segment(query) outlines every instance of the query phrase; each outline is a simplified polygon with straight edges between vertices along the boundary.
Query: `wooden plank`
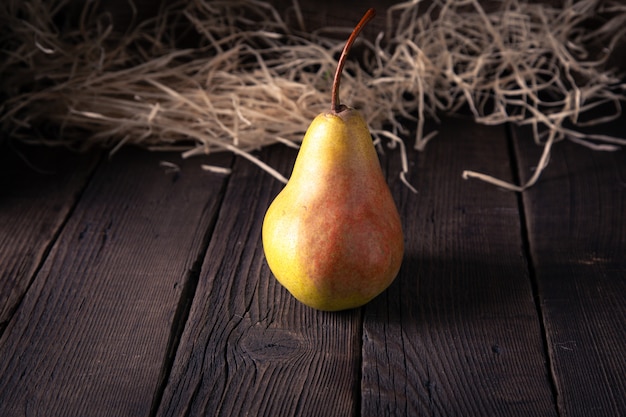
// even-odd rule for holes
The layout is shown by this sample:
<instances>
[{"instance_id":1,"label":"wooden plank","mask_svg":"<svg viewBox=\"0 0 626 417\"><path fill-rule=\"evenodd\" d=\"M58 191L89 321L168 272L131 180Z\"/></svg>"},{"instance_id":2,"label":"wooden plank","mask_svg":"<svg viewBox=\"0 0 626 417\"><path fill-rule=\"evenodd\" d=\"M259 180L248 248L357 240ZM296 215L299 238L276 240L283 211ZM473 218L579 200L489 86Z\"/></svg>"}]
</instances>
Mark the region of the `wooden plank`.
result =
<instances>
[{"instance_id":1,"label":"wooden plank","mask_svg":"<svg viewBox=\"0 0 626 417\"><path fill-rule=\"evenodd\" d=\"M444 120L439 128L440 132L423 153L410 152L411 168L409 180L420 192L415 195L398 182L393 189L404 224L406 245L405 260L397 279L387 292L365 308L363 346L362 416L467 416L471 415L546 416L556 415L545 359L541 331L523 250L517 196L478 181L464 181L461 177L462 170L471 169L507 178L512 174L504 128L478 126L466 120Z\"/></svg>"},{"instance_id":2,"label":"wooden plank","mask_svg":"<svg viewBox=\"0 0 626 417\"><path fill-rule=\"evenodd\" d=\"M0 335L17 307L55 238L84 187L98 160L96 152L88 155L71 153L67 150L32 148L17 145L9 146L7 141L0 141Z\"/></svg>"},{"instance_id":3,"label":"wooden plank","mask_svg":"<svg viewBox=\"0 0 626 417\"><path fill-rule=\"evenodd\" d=\"M189 318L157 416L350 416L358 412L354 394L359 388L360 314L358 310L339 313L318 312L300 304L272 277L263 254L261 239L262 219L268 206L283 185L240 158L236 164L205 261ZM284 174L289 176L296 152L283 146L274 146L262 152L261 157Z\"/></svg>"},{"instance_id":4,"label":"wooden plank","mask_svg":"<svg viewBox=\"0 0 626 417\"><path fill-rule=\"evenodd\" d=\"M7 417L29 415L65 416L147 416L150 412L154 395L166 372L164 362L176 341L170 330L176 329L183 314L178 310L179 304L184 305L206 247L208 232L213 224L221 198L225 178L201 172L198 160L182 161L180 174L167 175L158 162L165 158L178 159L178 155L151 153L128 148L101 165L34 280L0 342L0 415ZM229 164L230 157L215 162Z\"/></svg>"},{"instance_id":5,"label":"wooden plank","mask_svg":"<svg viewBox=\"0 0 626 417\"><path fill-rule=\"evenodd\" d=\"M550 163L543 173L538 184L523 194L528 226L529 241L544 319L552 369L558 393L558 405L561 416L626 416L626 362L624 356L626 339L626 152L596 152L569 142L560 142L553 147ZM529 177L529 168L536 164L541 150L528 139L528 131L516 130L515 134L523 180ZM623 134L626 118L613 131L608 133Z\"/></svg>"}]
</instances>

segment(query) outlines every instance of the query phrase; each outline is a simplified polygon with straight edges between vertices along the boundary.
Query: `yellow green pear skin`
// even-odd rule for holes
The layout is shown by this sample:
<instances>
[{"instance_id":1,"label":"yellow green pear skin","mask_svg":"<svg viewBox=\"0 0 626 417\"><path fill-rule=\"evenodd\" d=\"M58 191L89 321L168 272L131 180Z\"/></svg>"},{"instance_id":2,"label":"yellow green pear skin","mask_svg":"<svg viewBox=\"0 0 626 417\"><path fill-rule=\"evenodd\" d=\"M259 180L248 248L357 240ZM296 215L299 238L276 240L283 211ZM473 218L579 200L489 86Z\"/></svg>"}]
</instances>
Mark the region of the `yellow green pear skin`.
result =
<instances>
[{"instance_id":1,"label":"yellow green pear skin","mask_svg":"<svg viewBox=\"0 0 626 417\"><path fill-rule=\"evenodd\" d=\"M299 301L317 310L334 311L354 308L364 305L383 291L393 282L401 266L404 249L404 241L400 217L385 179L366 123L356 109L345 108L338 112L322 113L313 120L305 135L288 183L272 202L265 215L262 230L263 247L269 267L278 281Z\"/></svg>"}]
</instances>

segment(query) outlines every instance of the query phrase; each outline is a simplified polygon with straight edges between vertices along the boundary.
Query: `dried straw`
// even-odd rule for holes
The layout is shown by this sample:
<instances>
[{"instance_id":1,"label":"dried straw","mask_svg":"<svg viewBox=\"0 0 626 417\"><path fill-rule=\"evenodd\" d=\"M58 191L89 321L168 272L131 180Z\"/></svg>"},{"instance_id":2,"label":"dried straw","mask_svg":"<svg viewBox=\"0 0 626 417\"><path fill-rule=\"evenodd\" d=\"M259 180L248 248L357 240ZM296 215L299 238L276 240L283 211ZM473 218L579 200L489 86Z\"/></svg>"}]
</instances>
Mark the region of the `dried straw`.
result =
<instances>
[{"instance_id":1,"label":"dried straw","mask_svg":"<svg viewBox=\"0 0 626 417\"><path fill-rule=\"evenodd\" d=\"M60 17L71 11L71 0L14 0L0 6L1 19L6 22L0 36L4 58L0 64L2 104L0 122L5 133L24 141L85 148L100 145L115 151L127 144L140 145L152 150L180 150L184 157L226 150L249 159L282 181L286 178L252 154L254 150L277 142L296 147L312 118L329 107L331 77L348 28L306 33L298 2L293 1L298 30L267 3L252 0L224 1L193 0L162 9L156 18L143 21L124 33L115 30L110 17L90 1L79 11L78 24L59 28ZM424 121L444 113L454 114L466 106L480 123L532 125L535 141L545 147L543 156L533 178L524 185L509 184L483 174L467 171L462 176L479 178L510 189L522 190L534 183L546 165L552 144L567 138L595 149L610 150L626 143L625 139L583 134L570 126L580 126L581 115L600 105L613 104L614 114L584 122L588 125L602 123L619 116L626 88L616 73L605 68L609 53L625 33L626 9L615 0L582 0L561 9L511 0L489 13L475 0L433 0L427 8L416 0L392 6L387 13L387 30L373 41L362 40L363 56L351 59L342 82L342 101L362 110L376 140L399 148L403 169L400 177L407 185L408 164L404 139L411 129L406 120L417 124L416 149L422 150L436 132L424 136ZM585 25L591 16L603 16L602 24L591 30ZM607 49L592 57L588 46L595 41ZM228 173L228 168L204 166L208 171Z\"/></svg>"},{"instance_id":2,"label":"dried straw","mask_svg":"<svg viewBox=\"0 0 626 417\"><path fill-rule=\"evenodd\" d=\"M566 138L596 150L615 150L626 143L626 139L594 134L585 134L568 126L592 126L618 118L621 114L621 102L626 99L626 87L623 76L607 66L610 53L626 32L626 6L616 1L584 0L576 2L566 1L563 7L556 8L545 4L531 4L516 0L504 0L497 9L488 13L477 0L434 0L425 11L417 13L418 0L393 6L388 12L388 28L392 28L388 57L379 64L378 82L414 85L410 90L415 96L415 103L410 107L418 112L418 125L415 148L422 150L433 135L423 135L423 122L428 117L436 118L437 113L453 114L468 107L477 122L490 125L507 123L532 126L533 140L545 149L533 176L524 185L516 185L474 171L463 171L463 178L477 178L511 190L521 191L534 184L547 164L552 144ZM608 106L614 110L608 115L583 122L581 116L601 106ZM602 16L601 26L589 29L590 19ZM593 48L597 49L597 55L592 54Z\"/></svg>"}]
</instances>

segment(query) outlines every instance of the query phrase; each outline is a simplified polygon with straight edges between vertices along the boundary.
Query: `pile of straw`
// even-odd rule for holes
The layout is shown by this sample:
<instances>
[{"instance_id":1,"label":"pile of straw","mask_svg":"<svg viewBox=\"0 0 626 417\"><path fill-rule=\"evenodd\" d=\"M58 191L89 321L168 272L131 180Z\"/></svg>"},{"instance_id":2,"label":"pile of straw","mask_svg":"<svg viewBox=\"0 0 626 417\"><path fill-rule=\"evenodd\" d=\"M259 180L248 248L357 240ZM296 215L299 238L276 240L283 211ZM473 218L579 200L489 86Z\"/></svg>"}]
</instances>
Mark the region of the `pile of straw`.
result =
<instances>
[{"instance_id":1,"label":"pile of straw","mask_svg":"<svg viewBox=\"0 0 626 417\"><path fill-rule=\"evenodd\" d=\"M9 0L0 5L2 58L0 62L0 123L6 136L24 141L74 147L78 150L102 145L114 152L127 143L153 150L180 150L185 157L227 150L251 160L284 182L286 178L252 154L253 150L278 142L297 147L313 116L329 108L330 86L338 55L351 28L308 32L296 0L290 12L297 24L288 24L286 17L267 3L253 0L226 1L192 0L163 7L155 18L143 20L122 31L116 29L113 18L101 10L96 2L86 2L77 11L72 0ZM426 7L418 0L394 5L386 11L387 30L373 40L361 39L362 56L352 56L342 79L342 101L361 110L376 140L398 146L403 163L402 181L409 168L403 140L410 131L417 131L414 146L421 151L436 132L424 136L424 120L469 109L478 123L532 125L535 140L545 151L533 178L524 185L509 184L476 172L464 172L464 177L476 177L513 190L522 190L535 182L546 164L552 145L562 139L574 140L593 149L612 150L626 143L626 139L580 133L582 116L598 106L612 106L613 112L602 119L584 120L586 125L606 122L620 116L626 90L622 75L607 65L611 52L626 30L626 7L617 0L583 0L558 8L516 0L506 0L495 10L485 10L478 0L434 0ZM220 167L205 167L210 170L225 171Z\"/></svg>"}]
</instances>

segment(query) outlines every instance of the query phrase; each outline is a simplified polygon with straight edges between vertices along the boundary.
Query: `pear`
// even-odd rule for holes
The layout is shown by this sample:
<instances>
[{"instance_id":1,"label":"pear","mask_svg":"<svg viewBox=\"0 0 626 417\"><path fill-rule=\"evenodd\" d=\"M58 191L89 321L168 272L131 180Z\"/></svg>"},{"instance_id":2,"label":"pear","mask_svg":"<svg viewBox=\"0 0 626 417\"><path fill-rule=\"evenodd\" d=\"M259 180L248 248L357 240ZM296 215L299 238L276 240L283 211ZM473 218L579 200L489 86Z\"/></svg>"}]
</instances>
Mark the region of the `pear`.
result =
<instances>
[{"instance_id":1,"label":"pear","mask_svg":"<svg viewBox=\"0 0 626 417\"><path fill-rule=\"evenodd\" d=\"M364 305L385 290L394 280L400 268L404 250L404 241L400 217L382 171L367 124L359 112L339 103L338 95L341 72L349 49L363 27L374 15L374 10L370 8L355 28L344 47L334 78L330 111L318 115L310 125L304 137L288 183L272 202L265 215L262 230L263 247L268 264L276 279L299 301L317 310L334 311L354 308Z\"/></svg>"}]
</instances>

